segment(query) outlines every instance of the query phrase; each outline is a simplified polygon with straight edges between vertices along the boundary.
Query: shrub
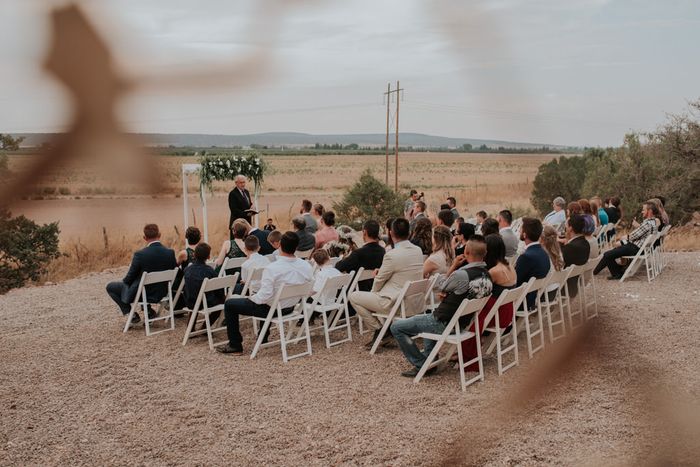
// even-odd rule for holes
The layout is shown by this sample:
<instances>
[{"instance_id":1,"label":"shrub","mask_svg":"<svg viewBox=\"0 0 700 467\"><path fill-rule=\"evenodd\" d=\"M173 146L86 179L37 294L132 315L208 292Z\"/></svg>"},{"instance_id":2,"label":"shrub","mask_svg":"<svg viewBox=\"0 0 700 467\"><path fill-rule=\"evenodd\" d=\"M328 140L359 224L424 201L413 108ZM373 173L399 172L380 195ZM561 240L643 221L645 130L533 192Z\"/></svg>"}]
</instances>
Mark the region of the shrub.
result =
<instances>
[{"instance_id":1,"label":"shrub","mask_svg":"<svg viewBox=\"0 0 700 467\"><path fill-rule=\"evenodd\" d=\"M368 168L361 175L359 180L345 193L342 202L332 204L340 223L348 225L357 230L361 229L363 222L372 219L381 222L391 217L403 216L403 196L399 193L394 192L390 187L374 177Z\"/></svg>"},{"instance_id":2,"label":"shrub","mask_svg":"<svg viewBox=\"0 0 700 467\"><path fill-rule=\"evenodd\" d=\"M5 209L0 209L0 295L13 288L20 287L30 280L38 280L51 260L60 256L58 248L58 237L59 231L57 222L40 226L23 216L12 218L9 211Z\"/></svg>"},{"instance_id":3,"label":"shrub","mask_svg":"<svg viewBox=\"0 0 700 467\"><path fill-rule=\"evenodd\" d=\"M553 199L561 195L567 202L576 199L580 199L586 171L586 154L582 157L576 156L566 157L562 156L540 166L533 183L531 202L537 211L543 216L550 212Z\"/></svg>"}]
</instances>

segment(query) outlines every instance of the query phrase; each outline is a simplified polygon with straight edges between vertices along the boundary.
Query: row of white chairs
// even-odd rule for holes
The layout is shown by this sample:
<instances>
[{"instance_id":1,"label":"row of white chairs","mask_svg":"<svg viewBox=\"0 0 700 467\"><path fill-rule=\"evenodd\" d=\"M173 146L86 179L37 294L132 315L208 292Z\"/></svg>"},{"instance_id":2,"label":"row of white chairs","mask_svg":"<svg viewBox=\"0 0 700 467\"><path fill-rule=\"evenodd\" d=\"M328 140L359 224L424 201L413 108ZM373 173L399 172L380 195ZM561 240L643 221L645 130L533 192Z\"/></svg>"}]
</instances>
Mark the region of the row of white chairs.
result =
<instances>
[{"instance_id":1,"label":"row of white chairs","mask_svg":"<svg viewBox=\"0 0 700 467\"><path fill-rule=\"evenodd\" d=\"M585 320L597 316L596 292L592 272L600 257L582 266L571 266L563 271L552 272L545 278L534 280L501 294L484 322L483 328L494 335L487 353L496 352L499 374L518 364L517 334L520 326L524 328L529 357L545 347L543 319L547 321L550 342L556 341ZM250 358L255 357L262 348L280 344L284 361L312 353L310 335L313 330L322 330L327 348L352 340L351 320L348 310L348 295L359 288L359 282L373 278L372 271L361 269L354 274L344 274L327 280L323 289L311 303L306 303L312 292L312 283L282 287L278 292L267 316L263 318L252 317L254 329L258 337ZM483 364L480 345L481 331L475 317L475 331L459 330L458 318L480 312L484 305L476 301L465 301L441 336L423 334L419 337L435 339L438 343L414 381L419 382L427 370L446 359L435 360L437 353L444 343L455 344L458 353L462 388L478 380L483 380ZM183 341L183 346L194 336L206 333L210 349L225 344L227 340L215 341L215 333L226 330L223 324L223 304L210 305L207 300L207 293L223 291L227 299L235 297L233 291L238 278L237 274L204 280L193 309L183 309L176 312L190 312L190 317ZM375 354L383 336L394 319L407 317L412 306L428 310L436 279L437 275L430 278L406 283L390 312L373 314L384 324L370 351ZM171 289L177 269L153 273L144 273L125 330L139 306L145 311L149 303L145 286L163 282ZM157 332L174 330L175 302L170 291L168 297L157 304L162 307L166 301L168 311L165 316L150 319L145 312L146 335L153 335L149 325L157 320L168 320L170 326ZM460 342L477 337L477 360L463 362ZM499 323L498 308L510 303L514 306L515 320L509 329ZM255 269L239 297L245 297L255 292L250 285L261 278L263 269ZM576 277L578 292L578 307L573 307L568 288L568 281ZM287 299L297 299L293 313L284 315L279 303ZM478 361L479 374L466 381L464 368ZM279 334L278 339L264 343L263 339L270 326L276 327ZM291 356L288 351L288 345L306 342L306 350ZM308 327L312 312L321 313L323 323L313 328ZM526 307L526 296L530 293L536 294L535 307L531 310ZM217 311L221 314L215 323L210 320L210 314ZM340 340L333 340L332 334L341 330L344 334ZM321 297L336 297L331 303L321 303ZM506 355L513 352L510 363L505 363ZM357 316L359 331L363 332L361 319ZM446 358L450 358L456 348L451 348ZM558 284L554 290L546 291L552 284Z\"/></svg>"},{"instance_id":2,"label":"row of white chairs","mask_svg":"<svg viewBox=\"0 0 700 467\"><path fill-rule=\"evenodd\" d=\"M644 263L648 282L651 283L662 271L668 265L668 255L665 255L665 240L670 229L670 225L666 225L661 231L651 235L648 235L636 254L632 256L628 256L622 257L629 261L628 265L620 280L621 283L637 274L642 263Z\"/></svg>"}]
</instances>

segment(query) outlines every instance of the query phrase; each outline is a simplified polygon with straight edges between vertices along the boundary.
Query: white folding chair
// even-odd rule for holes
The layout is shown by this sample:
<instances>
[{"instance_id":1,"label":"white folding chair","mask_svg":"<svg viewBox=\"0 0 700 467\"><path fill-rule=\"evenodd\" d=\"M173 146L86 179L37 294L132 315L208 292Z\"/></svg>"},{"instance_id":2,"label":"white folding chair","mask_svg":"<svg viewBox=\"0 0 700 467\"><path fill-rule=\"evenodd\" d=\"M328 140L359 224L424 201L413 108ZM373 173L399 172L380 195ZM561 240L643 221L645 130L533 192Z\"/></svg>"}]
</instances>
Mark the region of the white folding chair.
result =
<instances>
[{"instance_id":1,"label":"white folding chair","mask_svg":"<svg viewBox=\"0 0 700 467\"><path fill-rule=\"evenodd\" d=\"M526 296L529 286L536 280L532 277L529 281L516 288L503 291L498 298L483 323L483 331L488 331L494 335L486 353L491 354L495 346L499 376L510 368L518 365L519 361L517 342L517 329L515 326L515 310L519 309ZM504 326L500 322L499 310L502 306L512 304L514 313L512 322ZM505 333L509 326L511 327L510 335L512 336L512 345L504 346L503 338L508 336ZM511 362L504 366L504 358L508 352L513 352L513 358Z\"/></svg>"},{"instance_id":2,"label":"white folding chair","mask_svg":"<svg viewBox=\"0 0 700 467\"><path fill-rule=\"evenodd\" d=\"M546 311L550 343L552 343L566 336L566 316L565 309L568 308L570 313L570 308L568 300L563 300L562 293L567 287L567 280L574 267L570 266L560 271L554 271L550 276L550 280L548 285L556 285L556 289L546 291L543 295L543 306ZM561 328L559 333L554 334L557 327ZM555 316L554 309L556 309L557 318Z\"/></svg>"},{"instance_id":3,"label":"white folding chair","mask_svg":"<svg viewBox=\"0 0 700 467\"><path fill-rule=\"evenodd\" d=\"M529 309L527 299L523 300L520 308L515 311L515 317L523 321L526 337L529 359L538 351L544 348L545 341L542 314L542 296L546 291L552 271L550 268L550 273L544 278L537 279L530 284L526 296L531 293L535 293L535 301L533 309ZM533 332L530 320L535 314L538 327ZM533 345L533 339L539 336L540 342L537 346Z\"/></svg>"},{"instance_id":4,"label":"white folding chair","mask_svg":"<svg viewBox=\"0 0 700 467\"><path fill-rule=\"evenodd\" d=\"M304 259L308 259L310 258L313 251L313 249L309 249L309 250L300 251L298 250L294 253L297 258Z\"/></svg>"},{"instance_id":5,"label":"white folding chair","mask_svg":"<svg viewBox=\"0 0 700 467\"><path fill-rule=\"evenodd\" d=\"M139 283L136 296L132 304L123 332L126 333L130 327L133 317L136 313L140 304L143 312L146 336L158 334L175 328L174 311L174 305L172 293L172 289L173 283L177 274L177 268L170 270L155 272L144 272ZM160 312L163 308L164 299L154 302L148 300L146 286L167 283L168 292L167 295L168 313L164 316L159 316ZM152 333L150 326L153 322L170 320L170 327ZM148 309L149 305L159 305L154 318L149 317Z\"/></svg>"},{"instance_id":6,"label":"white folding chair","mask_svg":"<svg viewBox=\"0 0 700 467\"><path fill-rule=\"evenodd\" d=\"M637 272L642 262L645 264L648 282L653 281L653 268L652 247L656 237L654 234L650 234L645 239L642 245L634 256L623 256L622 258L630 260L628 265L620 279L621 284L625 280L634 276Z\"/></svg>"},{"instance_id":7,"label":"white folding chair","mask_svg":"<svg viewBox=\"0 0 700 467\"><path fill-rule=\"evenodd\" d=\"M424 332L419 334L413 338L437 341L414 379L414 383L418 383L429 369L433 368L450 359L456 349L458 354L461 388L464 392L466 387L477 381L484 381L483 363L480 340L481 333L477 316L488 301L489 297L463 301L441 334ZM470 339L476 340L477 356L465 363L461 343ZM470 315L474 315L475 332L468 331L469 325L465 330L460 329L459 320ZM468 381L465 376L465 367L469 366L478 362L478 374ZM437 359L440 349L445 343L452 346L443 358Z\"/></svg>"},{"instance_id":8,"label":"white folding chair","mask_svg":"<svg viewBox=\"0 0 700 467\"><path fill-rule=\"evenodd\" d=\"M309 313L317 312L321 314L323 323L313 328L309 328L309 332L318 329L323 329L327 348L352 340L351 324L348 307L347 292L353 278L352 274L343 274L339 276L326 279L323 287L309 307ZM330 335L332 331L346 330L346 337L340 340L332 341ZM323 297L335 297L331 303L322 303Z\"/></svg>"},{"instance_id":9,"label":"white folding chair","mask_svg":"<svg viewBox=\"0 0 700 467\"><path fill-rule=\"evenodd\" d=\"M223 262L221 268L219 272L219 277L223 277L227 275L226 271L231 269L240 268L244 262L249 258L243 257L230 258L226 257Z\"/></svg>"},{"instance_id":10,"label":"white folding chair","mask_svg":"<svg viewBox=\"0 0 700 467\"><path fill-rule=\"evenodd\" d=\"M569 329L573 331L579 327L584 323L584 300L582 295L585 284L583 280L583 275L586 269L587 264L582 265L571 265L571 271L568 277L566 286L562 295L562 301L567 303L567 318L569 325ZM572 301L571 292L569 288L569 282L575 280L576 282L577 299ZM578 304L579 305L574 308L574 304ZM578 320L574 319L578 315Z\"/></svg>"},{"instance_id":11,"label":"white folding chair","mask_svg":"<svg viewBox=\"0 0 700 467\"><path fill-rule=\"evenodd\" d=\"M439 289L436 288L436 283L440 278L446 276L443 274L438 274L436 273L429 277L431 281L430 288L430 292L428 295L426 303L426 308L425 312L434 312L438 305L439 305L436 299L436 294L439 293Z\"/></svg>"},{"instance_id":12,"label":"white folding chair","mask_svg":"<svg viewBox=\"0 0 700 467\"><path fill-rule=\"evenodd\" d=\"M308 323L309 317L306 300L312 292L313 281L298 285L283 285L275 296L266 318L253 317L254 322L261 321L262 325L254 348L251 354L251 359L255 358L261 348L273 346L279 343L281 347L283 360L286 364L290 359L312 354L311 343ZM290 326L299 319L303 319L303 328L296 338L289 339L285 336L285 324ZM306 351L292 355L288 354L287 346L306 340ZM274 325L278 328L279 339L262 343L269 328ZM284 316L280 302L288 299L295 299L294 310Z\"/></svg>"},{"instance_id":13,"label":"white folding chair","mask_svg":"<svg viewBox=\"0 0 700 467\"><path fill-rule=\"evenodd\" d=\"M430 279L423 279L421 280L407 282L399 294L394 304L388 313L382 313L376 312L371 314L375 317L383 324L371 349L369 354L374 354L378 348L381 341L399 311L401 318L406 318L406 300L414 300L424 306L427 299L428 294L432 292Z\"/></svg>"},{"instance_id":14,"label":"white folding chair","mask_svg":"<svg viewBox=\"0 0 700 467\"><path fill-rule=\"evenodd\" d=\"M374 271L370 269L365 270L362 266L355 273L352 281L347 291L348 297L352 292L359 291L359 283L363 281L370 280L374 280ZM358 330L361 336L362 335L368 332L364 330L362 320L358 313L356 315L358 322Z\"/></svg>"},{"instance_id":15,"label":"white folding chair","mask_svg":"<svg viewBox=\"0 0 700 467\"><path fill-rule=\"evenodd\" d=\"M194 307L191 312L188 326L183 339L182 345L185 346L190 337L207 334L209 346L210 350L214 350L216 346L228 343L228 339L215 343L213 337L213 333L227 329L219 324L223 322L223 315L224 303L213 306L209 306L206 295L209 292L223 290L225 297L224 301L232 296L233 289L238 279L238 273L234 273L233 275L209 279L205 278L200 288ZM210 318L211 313L220 311L219 318L212 324ZM202 329L194 331L195 326L201 323L205 323L205 329ZM201 315L202 319L198 319Z\"/></svg>"},{"instance_id":16,"label":"white folding chair","mask_svg":"<svg viewBox=\"0 0 700 467\"><path fill-rule=\"evenodd\" d=\"M661 268L659 269L663 270L667 266L668 262L668 255L666 254L665 243L666 238L672 226L668 225L661 230L659 238L659 256Z\"/></svg>"},{"instance_id":17,"label":"white folding chair","mask_svg":"<svg viewBox=\"0 0 700 467\"><path fill-rule=\"evenodd\" d=\"M586 264L580 278L581 278L579 292L582 302L582 310L586 320L589 320L598 316L597 294L595 277L593 271L598 264L602 259L603 255L599 255L598 257L590 259ZM593 308L592 312L589 310Z\"/></svg>"}]
</instances>

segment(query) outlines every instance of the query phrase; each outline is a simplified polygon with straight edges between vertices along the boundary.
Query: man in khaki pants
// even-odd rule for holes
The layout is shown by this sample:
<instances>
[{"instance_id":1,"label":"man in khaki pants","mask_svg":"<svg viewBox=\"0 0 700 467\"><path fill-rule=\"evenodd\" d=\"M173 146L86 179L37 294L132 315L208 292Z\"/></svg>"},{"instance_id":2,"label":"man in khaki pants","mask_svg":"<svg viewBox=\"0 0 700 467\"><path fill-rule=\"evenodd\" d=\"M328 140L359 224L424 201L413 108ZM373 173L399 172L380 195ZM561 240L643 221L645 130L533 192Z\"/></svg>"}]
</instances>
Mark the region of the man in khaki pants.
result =
<instances>
[{"instance_id":1,"label":"man in khaki pants","mask_svg":"<svg viewBox=\"0 0 700 467\"><path fill-rule=\"evenodd\" d=\"M419 280L423 279L423 255L421 249L408 241L409 233L409 223L406 219L400 218L393 222L390 233L394 243L394 248L385 254L382 264L375 277L372 290L368 292L357 291L350 294L349 301L367 326L375 331L371 340L365 346L370 348L380 332L382 324L372 313L388 313L394 304L406 282ZM391 333L386 333L383 340L391 338Z\"/></svg>"}]
</instances>

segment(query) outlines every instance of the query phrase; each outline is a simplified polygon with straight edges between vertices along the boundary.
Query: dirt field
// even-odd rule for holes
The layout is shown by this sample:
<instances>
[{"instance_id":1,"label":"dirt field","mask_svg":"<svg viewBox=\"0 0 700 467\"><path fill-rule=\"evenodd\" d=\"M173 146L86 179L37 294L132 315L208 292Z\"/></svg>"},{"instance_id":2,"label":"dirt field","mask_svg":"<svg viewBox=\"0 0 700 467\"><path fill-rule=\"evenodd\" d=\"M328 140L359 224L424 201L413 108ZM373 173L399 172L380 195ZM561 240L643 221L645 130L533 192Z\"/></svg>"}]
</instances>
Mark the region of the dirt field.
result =
<instances>
[{"instance_id":1,"label":"dirt field","mask_svg":"<svg viewBox=\"0 0 700 467\"><path fill-rule=\"evenodd\" d=\"M145 222L155 222L167 229L184 224L181 194L182 186L180 167L182 163L195 162L196 158L178 157L155 157L163 185L157 194L145 194L143 187L114 186L107 174L101 174L98 167L85 166L60 168L38 183L32 198L45 198L21 202L13 206L13 211L41 222L60 221L63 240L100 234L103 226L114 235L120 236L138 232ZM447 195L457 197L460 212L473 215L478 209L495 210L507 205L527 209L533 180L539 165L550 160L554 155L447 154L443 153L407 153L401 155L400 183L424 191L430 211L437 210ZM266 179L258 207L266 211L265 218L272 217L279 224L286 224L291 216L297 213L301 199L308 198L329 207L342 196L343 190L353 184L368 166L378 178L384 179L384 156L270 156L266 158L272 172ZM216 182L214 197L208 201L210 229L221 227L225 230L228 219L227 194L233 183ZM19 171L26 169L29 156L13 156L10 161L10 170ZM190 206L199 210L197 178L190 180ZM196 211L197 220L201 225L201 213Z\"/></svg>"},{"instance_id":2,"label":"dirt field","mask_svg":"<svg viewBox=\"0 0 700 467\"><path fill-rule=\"evenodd\" d=\"M123 320L104 292L104 283L121 277L125 269L93 274L56 285L18 289L0 297L3 320L0 399L3 414L0 426L0 465L262 465L323 465L343 463L369 465L433 465L460 447L464 463L478 465L641 465L698 464L700 362L700 290L700 254L672 254L670 265L651 285L641 278L622 285L599 276L600 314L577 359L570 361L563 376L541 380L536 392L540 397L523 406L520 416L503 419L498 410L511 395L523 394L522 384L547 354L529 361L523 351L520 366L498 378L493 359L486 360L486 380L460 392L457 373L447 369L417 385L398 375L407 365L396 348L371 356L360 348L364 337L326 351L321 336L313 337L314 354L283 365L279 349L267 349L255 360L211 353L202 339L182 348L183 322L179 321L176 331L148 338L138 329L122 335ZM244 324L246 351L251 349L249 324ZM669 411L671 401L681 407L681 411Z\"/></svg>"}]
</instances>

